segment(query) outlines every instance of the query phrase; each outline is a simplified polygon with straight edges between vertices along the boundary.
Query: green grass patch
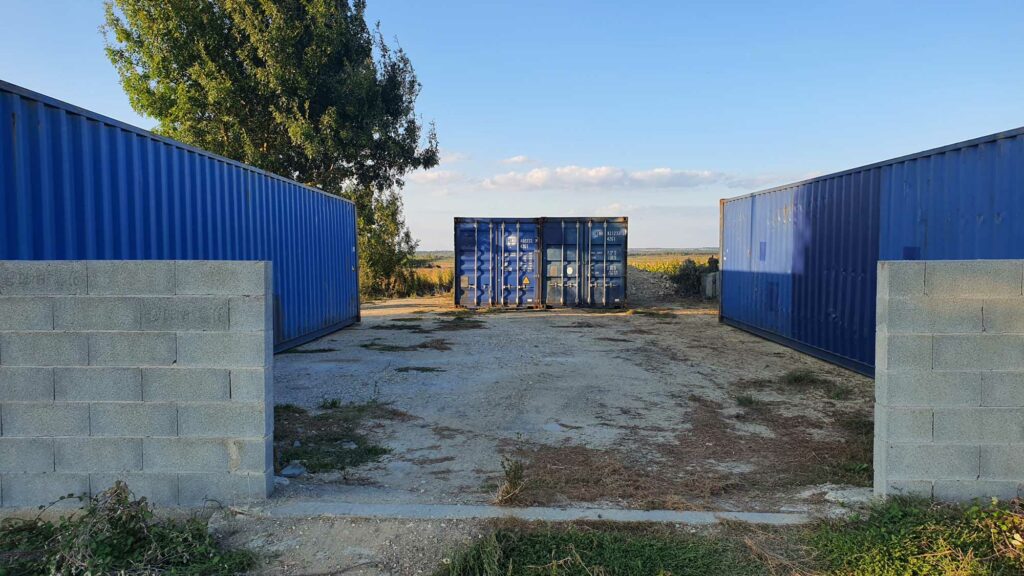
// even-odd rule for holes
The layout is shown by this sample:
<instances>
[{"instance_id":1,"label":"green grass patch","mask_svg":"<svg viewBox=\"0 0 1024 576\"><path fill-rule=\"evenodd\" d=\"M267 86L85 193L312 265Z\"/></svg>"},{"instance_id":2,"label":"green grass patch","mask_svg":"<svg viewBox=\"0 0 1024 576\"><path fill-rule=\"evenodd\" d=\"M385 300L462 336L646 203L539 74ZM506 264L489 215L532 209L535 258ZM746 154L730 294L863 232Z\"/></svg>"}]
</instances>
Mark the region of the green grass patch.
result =
<instances>
[{"instance_id":1,"label":"green grass patch","mask_svg":"<svg viewBox=\"0 0 1024 576\"><path fill-rule=\"evenodd\" d=\"M480 319L461 316L457 316L449 319L438 319L432 331L438 332L444 332L483 329L487 325Z\"/></svg>"},{"instance_id":2,"label":"green grass patch","mask_svg":"<svg viewBox=\"0 0 1024 576\"><path fill-rule=\"evenodd\" d=\"M736 402L738 406L750 409L758 409L763 408L767 405L764 401L760 400L749 394L744 394L736 396Z\"/></svg>"},{"instance_id":3,"label":"green grass patch","mask_svg":"<svg viewBox=\"0 0 1024 576\"><path fill-rule=\"evenodd\" d=\"M865 515L845 521L822 524L810 537L810 543L824 574L859 576L944 575L1003 576L1024 574L1024 512L1019 503L996 505L990 504L962 507L939 505L923 499L893 498L874 507Z\"/></svg>"},{"instance_id":4,"label":"green grass patch","mask_svg":"<svg viewBox=\"0 0 1024 576\"><path fill-rule=\"evenodd\" d=\"M780 376L779 381L780 383L788 386L803 387L817 386L830 382L811 370L801 368L791 370Z\"/></svg>"},{"instance_id":5,"label":"green grass patch","mask_svg":"<svg viewBox=\"0 0 1024 576\"><path fill-rule=\"evenodd\" d=\"M206 522L197 518L181 521L156 519L150 506L145 499L135 499L125 482L117 482L113 487L88 500L80 513L54 521L10 518L0 521L0 575L54 574L69 575L102 574L153 574L187 576L232 575L246 572L256 564L256 557L248 551L223 550L208 532Z\"/></svg>"},{"instance_id":6,"label":"green grass patch","mask_svg":"<svg viewBox=\"0 0 1024 576\"><path fill-rule=\"evenodd\" d=\"M419 323L423 320L421 318L411 317L403 317L401 318L395 318L388 320L391 322L406 322ZM427 311L414 311L414 314L424 313Z\"/></svg>"},{"instance_id":7,"label":"green grass patch","mask_svg":"<svg viewBox=\"0 0 1024 576\"><path fill-rule=\"evenodd\" d=\"M298 407L290 407L284 410L282 406L275 407L275 468L279 471L293 461L301 462L308 471L315 473L342 470L376 460L388 453L388 449L376 444L359 431L365 420L408 419L409 415L379 401L360 404L342 404L338 399L329 399L319 404L323 411L315 414Z\"/></svg>"},{"instance_id":8,"label":"green grass patch","mask_svg":"<svg viewBox=\"0 0 1024 576\"><path fill-rule=\"evenodd\" d=\"M375 330L409 331L423 331L422 325L409 323L400 323L398 324L383 324L371 327L368 329Z\"/></svg>"},{"instance_id":9,"label":"green grass patch","mask_svg":"<svg viewBox=\"0 0 1024 576\"><path fill-rule=\"evenodd\" d=\"M499 528L454 557L448 565L436 571L434 576L507 576L530 575L566 576L740 576L765 574L762 566L745 554L739 543L702 536L686 535L656 527L639 527L635 525L602 525L598 527L575 525L564 527L547 524L525 524L519 523Z\"/></svg>"},{"instance_id":10,"label":"green grass patch","mask_svg":"<svg viewBox=\"0 0 1024 576\"><path fill-rule=\"evenodd\" d=\"M382 342L378 339L373 340L359 345L365 349L382 352L409 352L427 349L443 351L451 350L450 344L445 339L433 339L425 341L415 345L399 345Z\"/></svg>"}]
</instances>

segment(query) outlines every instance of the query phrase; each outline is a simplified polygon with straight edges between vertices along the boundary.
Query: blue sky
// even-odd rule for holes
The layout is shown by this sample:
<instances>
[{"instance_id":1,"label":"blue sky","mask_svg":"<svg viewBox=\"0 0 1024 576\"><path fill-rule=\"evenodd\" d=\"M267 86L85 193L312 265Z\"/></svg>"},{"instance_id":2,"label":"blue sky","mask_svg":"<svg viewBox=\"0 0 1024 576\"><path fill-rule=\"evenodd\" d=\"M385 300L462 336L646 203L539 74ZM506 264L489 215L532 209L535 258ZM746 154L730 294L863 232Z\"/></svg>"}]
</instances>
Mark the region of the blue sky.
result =
<instances>
[{"instance_id":1,"label":"blue sky","mask_svg":"<svg viewBox=\"0 0 1024 576\"><path fill-rule=\"evenodd\" d=\"M424 249L449 249L452 216L630 215L632 247L689 247L717 245L717 199L1024 125L1024 3L1019 0L804 2L621 2L561 0L474 1L370 0L371 17L381 22L383 33L408 51L424 87L418 107L425 120L436 122L445 161L436 169L411 175L404 193L409 224ZM146 128L155 123L133 113L101 48L102 3L97 0L5 0L0 26L0 78Z\"/></svg>"}]
</instances>

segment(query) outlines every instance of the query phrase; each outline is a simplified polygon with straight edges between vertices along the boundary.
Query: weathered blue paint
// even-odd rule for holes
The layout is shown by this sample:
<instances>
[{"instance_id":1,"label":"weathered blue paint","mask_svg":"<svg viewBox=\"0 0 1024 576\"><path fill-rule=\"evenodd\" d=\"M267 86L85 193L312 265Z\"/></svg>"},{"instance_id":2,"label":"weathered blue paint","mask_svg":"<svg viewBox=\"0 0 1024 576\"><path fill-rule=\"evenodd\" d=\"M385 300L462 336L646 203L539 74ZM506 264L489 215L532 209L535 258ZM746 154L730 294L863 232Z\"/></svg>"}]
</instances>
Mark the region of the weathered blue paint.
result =
<instances>
[{"instance_id":1,"label":"weathered blue paint","mask_svg":"<svg viewBox=\"0 0 1024 576\"><path fill-rule=\"evenodd\" d=\"M454 296L456 305L472 308L483 307L506 307L519 308L540 307L541 279L538 274L539 258L539 225L535 219L494 218L455 218L455 279Z\"/></svg>"},{"instance_id":2,"label":"weathered blue paint","mask_svg":"<svg viewBox=\"0 0 1024 576\"><path fill-rule=\"evenodd\" d=\"M287 179L177 142L4 82L0 81L0 260L107 259L269 260L273 263L275 350L283 350L355 322L359 317L355 207L350 202Z\"/></svg>"},{"instance_id":3,"label":"weathered blue paint","mask_svg":"<svg viewBox=\"0 0 1024 576\"><path fill-rule=\"evenodd\" d=\"M876 278L877 260L1024 258L1024 128L1022 128L722 201L722 289L720 319L865 373L873 373Z\"/></svg>"},{"instance_id":4,"label":"weathered blue paint","mask_svg":"<svg viewBox=\"0 0 1024 576\"><path fill-rule=\"evenodd\" d=\"M543 265L544 304L550 306L581 307L624 307L626 303L626 274L628 239L628 222L626 218L541 218L542 232L541 236Z\"/></svg>"}]
</instances>

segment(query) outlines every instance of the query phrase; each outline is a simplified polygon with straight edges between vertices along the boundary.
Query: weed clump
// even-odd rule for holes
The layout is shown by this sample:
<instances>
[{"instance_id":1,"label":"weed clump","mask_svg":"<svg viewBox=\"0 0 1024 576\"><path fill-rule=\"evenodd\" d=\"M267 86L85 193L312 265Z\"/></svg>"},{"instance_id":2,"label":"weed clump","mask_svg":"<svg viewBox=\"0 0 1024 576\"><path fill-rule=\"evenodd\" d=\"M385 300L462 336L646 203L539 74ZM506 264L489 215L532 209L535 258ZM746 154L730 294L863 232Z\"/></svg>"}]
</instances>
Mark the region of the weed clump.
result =
<instances>
[{"instance_id":1,"label":"weed clump","mask_svg":"<svg viewBox=\"0 0 1024 576\"><path fill-rule=\"evenodd\" d=\"M341 408L342 404L341 400L336 398L330 399L324 398L319 405L320 410L328 410Z\"/></svg>"},{"instance_id":2,"label":"weed clump","mask_svg":"<svg viewBox=\"0 0 1024 576\"><path fill-rule=\"evenodd\" d=\"M743 394L736 397L736 401L738 406L751 409L763 408L765 406L765 402L756 398L749 394Z\"/></svg>"},{"instance_id":3,"label":"weed clump","mask_svg":"<svg viewBox=\"0 0 1024 576\"><path fill-rule=\"evenodd\" d=\"M502 468L504 477L503 481L498 488L494 501L498 505L513 505L522 491L526 484L524 469L524 463L520 460L510 458L506 456L502 458Z\"/></svg>"},{"instance_id":4,"label":"weed clump","mask_svg":"<svg viewBox=\"0 0 1024 576\"><path fill-rule=\"evenodd\" d=\"M156 520L151 507L145 498L135 499L125 482L118 481L109 489L87 500L81 513L52 522L43 520L39 517L29 520L10 518L0 521L0 574L133 574L232 575L247 571L255 565L255 556L247 551L224 551L207 531L206 522L194 517L186 521Z\"/></svg>"},{"instance_id":5,"label":"weed clump","mask_svg":"<svg viewBox=\"0 0 1024 576\"><path fill-rule=\"evenodd\" d=\"M799 387L808 387L820 385L829 382L811 370L803 368L799 368L788 371L779 378L780 383L788 386Z\"/></svg>"}]
</instances>

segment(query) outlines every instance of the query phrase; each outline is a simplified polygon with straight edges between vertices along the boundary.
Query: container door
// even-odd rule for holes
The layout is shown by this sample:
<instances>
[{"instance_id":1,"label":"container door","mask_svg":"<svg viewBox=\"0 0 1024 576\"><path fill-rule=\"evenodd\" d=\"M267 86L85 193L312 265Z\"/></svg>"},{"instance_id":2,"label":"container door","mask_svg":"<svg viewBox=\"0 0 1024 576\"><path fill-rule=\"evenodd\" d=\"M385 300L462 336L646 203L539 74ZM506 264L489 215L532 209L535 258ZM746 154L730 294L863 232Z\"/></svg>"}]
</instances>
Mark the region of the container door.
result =
<instances>
[{"instance_id":1,"label":"container door","mask_svg":"<svg viewBox=\"0 0 1024 576\"><path fill-rule=\"evenodd\" d=\"M581 221L558 219L546 221L544 225L544 255L545 261L544 272L546 304L552 306L577 306L581 304L580 280L581 276L581 246L585 245L585 229Z\"/></svg>"},{"instance_id":2,"label":"container door","mask_svg":"<svg viewBox=\"0 0 1024 576\"><path fill-rule=\"evenodd\" d=\"M625 305L625 257L627 228L624 223L604 221L588 221L589 235L589 263L588 270L590 277L588 281L587 305L594 307L613 307Z\"/></svg>"},{"instance_id":3,"label":"container door","mask_svg":"<svg viewBox=\"0 0 1024 576\"><path fill-rule=\"evenodd\" d=\"M497 224L500 228L497 238L497 245L491 248L501 254L499 260L501 265L498 290L499 300L495 305L510 307L531 307L538 304L539 287L536 256L538 245L537 223L530 221L505 221Z\"/></svg>"},{"instance_id":4,"label":"container door","mask_svg":"<svg viewBox=\"0 0 1024 576\"><path fill-rule=\"evenodd\" d=\"M492 256L493 234L490 222L468 221L456 221L456 304L472 308L491 305Z\"/></svg>"}]
</instances>

